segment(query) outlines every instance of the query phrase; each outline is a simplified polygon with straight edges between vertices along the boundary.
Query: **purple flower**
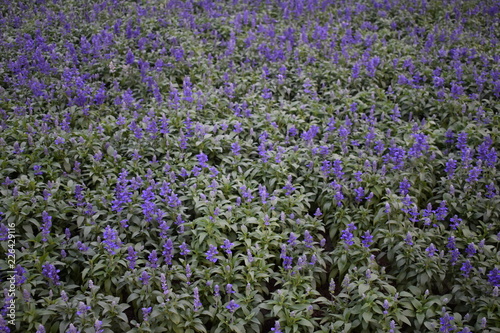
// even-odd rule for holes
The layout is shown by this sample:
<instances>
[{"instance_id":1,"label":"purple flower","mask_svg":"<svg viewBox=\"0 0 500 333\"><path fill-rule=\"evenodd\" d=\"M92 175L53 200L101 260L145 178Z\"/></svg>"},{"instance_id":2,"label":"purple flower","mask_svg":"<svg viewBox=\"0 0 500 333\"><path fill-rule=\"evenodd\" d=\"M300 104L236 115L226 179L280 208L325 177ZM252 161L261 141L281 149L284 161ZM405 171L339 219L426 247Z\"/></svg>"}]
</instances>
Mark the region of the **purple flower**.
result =
<instances>
[{"instance_id":1,"label":"purple flower","mask_svg":"<svg viewBox=\"0 0 500 333\"><path fill-rule=\"evenodd\" d=\"M388 314L388 310L390 307L390 305L387 299L385 299L383 304L384 312L383 310L384 315L387 315Z\"/></svg>"},{"instance_id":2,"label":"purple flower","mask_svg":"<svg viewBox=\"0 0 500 333\"><path fill-rule=\"evenodd\" d=\"M361 182L363 179L360 177L364 174L363 173L362 171L356 171L353 175L357 182ZM369 160L365 161L365 166L367 161L368 163L368 161Z\"/></svg>"},{"instance_id":3,"label":"purple flower","mask_svg":"<svg viewBox=\"0 0 500 333\"><path fill-rule=\"evenodd\" d=\"M149 317L152 311L152 307L147 307L149 308L143 308L141 309L143 316L143 318L144 322L145 322L149 321Z\"/></svg>"},{"instance_id":4,"label":"purple flower","mask_svg":"<svg viewBox=\"0 0 500 333\"><path fill-rule=\"evenodd\" d=\"M240 151L241 147L238 142L235 142L231 144L232 153L236 156L240 155Z\"/></svg>"},{"instance_id":5,"label":"purple flower","mask_svg":"<svg viewBox=\"0 0 500 333\"><path fill-rule=\"evenodd\" d=\"M148 266L152 268L157 268L158 266L157 261L158 263L157 251L155 250L153 250L148 257L149 262Z\"/></svg>"},{"instance_id":6,"label":"purple flower","mask_svg":"<svg viewBox=\"0 0 500 333\"><path fill-rule=\"evenodd\" d=\"M168 231L170 228L165 221L161 221L159 224L160 233L159 237L163 239L167 238L168 232Z\"/></svg>"},{"instance_id":7,"label":"purple flower","mask_svg":"<svg viewBox=\"0 0 500 333\"><path fill-rule=\"evenodd\" d=\"M482 317L481 320L481 327L482 329L486 329L487 325L487 321L486 317Z\"/></svg>"},{"instance_id":8,"label":"purple flower","mask_svg":"<svg viewBox=\"0 0 500 333\"><path fill-rule=\"evenodd\" d=\"M453 99L457 99L464 94L464 88L462 85L454 83L452 83L451 92L452 97Z\"/></svg>"},{"instance_id":9,"label":"purple flower","mask_svg":"<svg viewBox=\"0 0 500 333\"><path fill-rule=\"evenodd\" d=\"M387 215L388 214L391 212L391 207L389 203L387 202L386 201L384 208L385 206L384 211Z\"/></svg>"},{"instance_id":10,"label":"purple flower","mask_svg":"<svg viewBox=\"0 0 500 333\"><path fill-rule=\"evenodd\" d=\"M307 264L307 258L305 254L301 256L300 255L297 261L297 269L300 270ZM311 258L314 262L310 264L314 266L316 258Z\"/></svg>"},{"instance_id":11,"label":"purple flower","mask_svg":"<svg viewBox=\"0 0 500 333\"><path fill-rule=\"evenodd\" d=\"M165 243L163 247L163 249L164 249L162 253L164 257L165 263L165 264L170 265L172 265L173 254L174 246L172 241L169 237Z\"/></svg>"},{"instance_id":12,"label":"purple flower","mask_svg":"<svg viewBox=\"0 0 500 333\"><path fill-rule=\"evenodd\" d=\"M271 329L272 332L277 333L284 333L281 330L280 324L279 321L275 321L275 326L272 328Z\"/></svg>"},{"instance_id":13,"label":"purple flower","mask_svg":"<svg viewBox=\"0 0 500 333\"><path fill-rule=\"evenodd\" d=\"M81 168L80 170L81 163L77 161L75 161L74 164L73 170L76 174L80 174L81 172Z\"/></svg>"},{"instance_id":14,"label":"purple flower","mask_svg":"<svg viewBox=\"0 0 500 333\"><path fill-rule=\"evenodd\" d=\"M180 251L181 250L180 254L185 256L186 255L190 253L191 252L188 247L188 246L184 241L179 247Z\"/></svg>"},{"instance_id":15,"label":"purple flower","mask_svg":"<svg viewBox=\"0 0 500 333\"><path fill-rule=\"evenodd\" d=\"M211 172L210 177L214 178L215 177L219 174L219 172L216 167L209 167L209 171ZM179 205L181 204L179 199Z\"/></svg>"},{"instance_id":16,"label":"purple flower","mask_svg":"<svg viewBox=\"0 0 500 333\"><path fill-rule=\"evenodd\" d=\"M103 236L104 242L103 240L104 247L109 253L113 255L116 254L116 250L120 249L121 242L119 238L118 237L118 233L119 232L114 229L113 229L108 225L103 232Z\"/></svg>"},{"instance_id":17,"label":"purple flower","mask_svg":"<svg viewBox=\"0 0 500 333\"><path fill-rule=\"evenodd\" d=\"M365 191L363 187L359 187L356 189L354 189L355 195L356 193L355 201L357 202L361 202L363 200Z\"/></svg>"},{"instance_id":18,"label":"purple flower","mask_svg":"<svg viewBox=\"0 0 500 333\"><path fill-rule=\"evenodd\" d=\"M334 280L335 279L331 279L329 285L329 289L328 289L331 295L334 295L335 294L336 284Z\"/></svg>"},{"instance_id":19,"label":"purple flower","mask_svg":"<svg viewBox=\"0 0 500 333\"><path fill-rule=\"evenodd\" d=\"M475 255L477 251L474 243L470 243L465 250L466 253L468 257L470 257L474 256L474 253Z\"/></svg>"},{"instance_id":20,"label":"purple flower","mask_svg":"<svg viewBox=\"0 0 500 333\"><path fill-rule=\"evenodd\" d=\"M468 278L471 271L473 267L470 261L468 260L467 260L461 265L463 266L459 269L462 271L462 276Z\"/></svg>"},{"instance_id":21,"label":"purple flower","mask_svg":"<svg viewBox=\"0 0 500 333\"><path fill-rule=\"evenodd\" d=\"M209 246L209 250L205 253L206 255L206 259L210 261L216 263L218 259L215 256L219 253L216 246L210 244Z\"/></svg>"},{"instance_id":22,"label":"purple flower","mask_svg":"<svg viewBox=\"0 0 500 333\"><path fill-rule=\"evenodd\" d=\"M373 241L373 237L370 233L370 231L366 231L362 237L362 242L363 246L367 248L370 247L370 246Z\"/></svg>"},{"instance_id":23,"label":"purple flower","mask_svg":"<svg viewBox=\"0 0 500 333\"><path fill-rule=\"evenodd\" d=\"M233 132L237 133L241 133L243 130L241 122L236 122L234 126Z\"/></svg>"},{"instance_id":24,"label":"purple flower","mask_svg":"<svg viewBox=\"0 0 500 333\"><path fill-rule=\"evenodd\" d=\"M456 240L454 236L450 236L448 239L448 242L446 246L448 249L452 250L456 248Z\"/></svg>"},{"instance_id":25,"label":"purple flower","mask_svg":"<svg viewBox=\"0 0 500 333\"><path fill-rule=\"evenodd\" d=\"M251 202L254 198L255 197L251 194L251 190L249 189L247 189L247 187L243 185L243 186L240 187L240 189L242 192L242 197L246 199L247 202Z\"/></svg>"},{"instance_id":26,"label":"purple flower","mask_svg":"<svg viewBox=\"0 0 500 333\"><path fill-rule=\"evenodd\" d=\"M334 198L337 202L337 206L341 207L343 205L342 200L345 198L342 191L342 185L338 184L335 180L333 183L332 181L332 187L333 187L335 191Z\"/></svg>"},{"instance_id":27,"label":"purple flower","mask_svg":"<svg viewBox=\"0 0 500 333\"><path fill-rule=\"evenodd\" d=\"M57 137L54 142L57 145L61 145L65 143L65 139L61 137Z\"/></svg>"},{"instance_id":28,"label":"purple flower","mask_svg":"<svg viewBox=\"0 0 500 333\"><path fill-rule=\"evenodd\" d=\"M289 236L288 243L291 247L292 247L296 245L296 241L298 237L292 232L291 231Z\"/></svg>"},{"instance_id":29,"label":"purple flower","mask_svg":"<svg viewBox=\"0 0 500 333\"><path fill-rule=\"evenodd\" d=\"M287 179L287 181L283 189L287 191L285 194L287 196L291 195L291 193L297 188L293 187L293 186L291 182L292 178L292 177L290 174Z\"/></svg>"},{"instance_id":30,"label":"purple flower","mask_svg":"<svg viewBox=\"0 0 500 333\"><path fill-rule=\"evenodd\" d=\"M236 292L233 289L233 285L231 284L227 284L225 290L226 288L226 294L232 294Z\"/></svg>"},{"instance_id":31,"label":"purple flower","mask_svg":"<svg viewBox=\"0 0 500 333\"><path fill-rule=\"evenodd\" d=\"M77 310L76 315L80 317L84 317L89 309L90 311L91 307L86 305L85 303L81 302L79 302Z\"/></svg>"},{"instance_id":32,"label":"purple flower","mask_svg":"<svg viewBox=\"0 0 500 333\"><path fill-rule=\"evenodd\" d=\"M401 170L404 166L404 162L406 158L406 152L403 148L395 146L393 146L389 148L389 153L384 155L383 157L384 161L384 163L393 163L393 169L397 170Z\"/></svg>"},{"instance_id":33,"label":"purple flower","mask_svg":"<svg viewBox=\"0 0 500 333\"><path fill-rule=\"evenodd\" d=\"M436 218L439 222L440 221L444 220L448 213L448 210L446 206L447 203L446 200L444 200L440 202L440 206L435 210Z\"/></svg>"},{"instance_id":34,"label":"purple flower","mask_svg":"<svg viewBox=\"0 0 500 333\"><path fill-rule=\"evenodd\" d=\"M408 232L405 238L405 243L410 246L412 246L414 244L412 238L412 236L410 232Z\"/></svg>"},{"instance_id":35,"label":"purple flower","mask_svg":"<svg viewBox=\"0 0 500 333\"><path fill-rule=\"evenodd\" d=\"M271 99L273 95L272 91L267 87L264 87L262 90L262 95L261 95L263 99Z\"/></svg>"},{"instance_id":36,"label":"purple flower","mask_svg":"<svg viewBox=\"0 0 500 333\"><path fill-rule=\"evenodd\" d=\"M103 327L102 329L103 322L96 319L96 320L94 324L94 328L96 333L103 333L104 331Z\"/></svg>"},{"instance_id":37,"label":"purple flower","mask_svg":"<svg viewBox=\"0 0 500 333\"><path fill-rule=\"evenodd\" d=\"M80 331L75 327L73 323L71 323L66 331L66 333L80 333Z\"/></svg>"},{"instance_id":38,"label":"purple flower","mask_svg":"<svg viewBox=\"0 0 500 333\"><path fill-rule=\"evenodd\" d=\"M261 198L262 205L267 203L268 196L269 198L269 193L267 191L266 187L263 185L259 184L259 195Z\"/></svg>"},{"instance_id":39,"label":"purple flower","mask_svg":"<svg viewBox=\"0 0 500 333\"><path fill-rule=\"evenodd\" d=\"M194 301L193 306L194 304L194 310L195 312L199 311L202 306L202 304L200 300L199 291L197 287L195 287L193 291L194 295Z\"/></svg>"},{"instance_id":40,"label":"purple flower","mask_svg":"<svg viewBox=\"0 0 500 333\"><path fill-rule=\"evenodd\" d=\"M47 235L48 237L50 233L50 229L52 226L52 217L45 211L43 212L42 213L42 219L43 223L41 233L42 231L42 241L45 242L47 241Z\"/></svg>"},{"instance_id":41,"label":"purple flower","mask_svg":"<svg viewBox=\"0 0 500 333\"><path fill-rule=\"evenodd\" d=\"M312 248L313 240L313 238L307 229L306 231L305 229L304 234L304 239L305 247L310 248Z\"/></svg>"},{"instance_id":42,"label":"purple flower","mask_svg":"<svg viewBox=\"0 0 500 333\"><path fill-rule=\"evenodd\" d=\"M462 221L463 220L457 217L459 216L455 215L451 218L450 219L450 228L453 230L457 230L458 227Z\"/></svg>"},{"instance_id":43,"label":"purple flower","mask_svg":"<svg viewBox=\"0 0 500 333\"><path fill-rule=\"evenodd\" d=\"M352 231L356 230L358 228L353 224L355 223L350 223L345 230L342 231L341 239L345 241L346 246L348 247L354 244L354 236L352 233Z\"/></svg>"},{"instance_id":44,"label":"purple flower","mask_svg":"<svg viewBox=\"0 0 500 333\"><path fill-rule=\"evenodd\" d=\"M78 241L76 245L77 245L77 247L80 252L85 252L89 250L87 249L89 249L87 245L80 241Z\"/></svg>"},{"instance_id":45,"label":"purple flower","mask_svg":"<svg viewBox=\"0 0 500 333\"><path fill-rule=\"evenodd\" d=\"M132 246L129 246L128 249L128 255L126 258L129 262L128 268L132 270L135 269L136 262L137 258L137 253Z\"/></svg>"},{"instance_id":46,"label":"purple flower","mask_svg":"<svg viewBox=\"0 0 500 333\"><path fill-rule=\"evenodd\" d=\"M77 206L79 207L83 206L85 198L83 193L84 189L83 186L79 185L76 185L75 188L75 192L74 196L76 200L77 198Z\"/></svg>"},{"instance_id":47,"label":"purple flower","mask_svg":"<svg viewBox=\"0 0 500 333\"><path fill-rule=\"evenodd\" d=\"M183 100L187 101L188 102L193 102L192 93L192 84L189 76L186 76L183 81L183 96L184 94Z\"/></svg>"},{"instance_id":48,"label":"purple flower","mask_svg":"<svg viewBox=\"0 0 500 333\"><path fill-rule=\"evenodd\" d=\"M355 79L359 77L360 70L360 66L358 62L357 62L353 65L352 69L351 74L352 79Z\"/></svg>"},{"instance_id":49,"label":"purple flower","mask_svg":"<svg viewBox=\"0 0 500 333\"><path fill-rule=\"evenodd\" d=\"M42 275L48 279L52 284L56 285L60 285L58 273L61 270L57 270L55 266L47 262L46 263L42 265Z\"/></svg>"},{"instance_id":50,"label":"purple flower","mask_svg":"<svg viewBox=\"0 0 500 333\"><path fill-rule=\"evenodd\" d=\"M333 160L332 171L337 178L342 179L344 175L342 161L340 160L335 160L334 162Z\"/></svg>"},{"instance_id":51,"label":"purple flower","mask_svg":"<svg viewBox=\"0 0 500 333\"><path fill-rule=\"evenodd\" d=\"M450 250L450 262L452 266L454 266L458 260L460 256L460 252L457 248Z\"/></svg>"},{"instance_id":52,"label":"purple flower","mask_svg":"<svg viewBox=\"0 0 500 333\"><path fill-rule=\"evenodd\" d=\"M332 169L332 165L331 161L325 160L321 162L321 172L323 176L323 177L327 178L330 173L331 175Z\"/></svg>"},{"instance_id":53,"label":"purple flower","mask_svg":"<svg viewBox=\"0 0 500 333\"><path fill-rule=\"evenodd\" d=\"M129 65L134 63L135 61L135 59L134 55L130 49L129 49L126 55L126 64Z\"/></svg>"},{"instance_id":54,"label":"purple flower","mask_svg":"<svg viewBox=\"0 0 500 333\"><path fill-rule=\"evenodd\" d=\"M131 199L132 195L129 184L129 180L127 179L128 173L124 168L119 175L116 186L115 191L115 198L112 202L112 210L120 213L123 209L123 205L132 201Z\"/></svg>"},{"instance_id":55,"label":"purple flower","mask_svg":"<svg viewBox=\"0 0 500 333\"><path fill-rule=\"evenodd\" d=\"M453 332L455 329L456 328L452 326L451 321L455 320L453 319L455 318L451 316L447 313L445 313L440 319L440 323L441 327L440 328L440 332Z\"/></svg>"},{"instance_id":56,"label":"purple flower","mask_svg":"<svg viewBox=\"0 0 500 333\"><path fill-rule=\"evenodd\" d=\"M206 163L208 160L208 156L202 152L199 153L201 154L196 155L198 161L201 167L208 167L208 164Z\"/></svg>"},{"instance_id":57,"label":"purple flower","mask_svg":"<svg viewBox=\"0 0 500 333\"><path fill-rule=\"evenodd\" d=\"M402 85L406 85L411 83L411 81L406 78L406 76L401 74L401 75L398 76L398 84Z\"/></svg>"},{"instance_id":58,"label":"purple flower","mask_svg":"<svg viewBox=\"0 0 500 333\"><path fill-rule=\"evenodd\" d=\"M292 264L293 258L287 255L286 245L284 243L281 247L281 251L280 258L283 259L283 265L284 269L289 270L292 268Z\"/></svg>"},{"instance_id":59,"label":"purple flower","mask_svg":"<svg viewBox=\"0 0 500 333\"><path fill-rule=\"evenodd\" d=\"M44 189L43 192L43 197L46 202L52 195L52 193L46 189Z\"/></svg>"},{"instance_id":60,"label":"purple flower","mask_svg":"<svg viewBox=\"0 0 500 333\"><path fill-rule=\"evenodd\" d=\"M144 201L141 205L146 222L150 222L154 219L161 216L161 211L159 210L154 202L155 196L154 190L153 186L150 186L142 192L141 196Z\"/></svg>"},{"instance_id":61,"label":"purple flower","mask_svg":"<svg viewBox=\"0 0 500 333\"><path fill-rule=\"evenodd\" d=\"M224 249L228 256L232 254L231 248L234 246L234 243L230 242L228 239L225 239L223 245L222 244L221 248Z\"/></svg>"},{"instance_id":62,"label":"purple flower","mask_svg":"<svg viewBox=\"0 0 500 333\"><path fill-rule=\"evenodd\" d=\"M189 280L192 275L192 272L189 264L187 264L185 270L185 274L188 281L187 282L188 286L190 284Z\"/></svg>"},{"instance_id":63,"label":"purple flower","mask_svg":"<svg viewBox=\"0 0 500 333\"><path fill-rule=\"evenodd\" d=\"M232 313L233 313L241 306L234 301L234 300L231 300L226 306L227 309Z\"/></svg>"},{"instance_id":64,"label":"purple flower","mask_svg":"<svg viewBox=\"0 0 500 333\"><path fill-rule=\"evenodd\" d=\"M254 258L250 249L247 249L247 258L250 263L254 261Z\"/></svg>"},{"instance_id":65,"label":"purple flower","mask_svg":"<svg viewBox=\"0 0 500 333\"><path fill-rule=\"evenodd\" d=\"M126 228L130 225L126 224L128 223L128 219L124 219L120 221L120 224L122 228Z\"/></svg>"},{"instance_id":66,"label":"purple flower","mask_svg":"<svg viewBox=\"0 0 500 333\"><path fill-rule=\"evenodd\" d=\"M8 237L9 233L9 229L4 223L0 224L0 241L5 241L9 239Z\"/></svg>"},{"instance_id":67,"label":"purple flower","mask_svg":"<svg viewBox=\"0 0 500 333\"><path fill-rule=\"evenodd\" d=\"M399 188L400 193L402 196L406 196L409 192L410 186L411 188L411 183L408 181L406 177L405 177L401 183L400 181Z\"/></svg>"},{"instance_id":68,"label":"purple flower","mask_svg":"<svg viewBox=\"0 0 500 333\"><path fill-rule=\"evenodd\" d=\"M466 180L467 182L472 183L477 182L479 178L480 173L481 175L482 169L479 167L474 167L469 171L469 175L467 179Z\"/></svg>"},{"instance_id":69,"label":"purple flower","mask_svg":"<svg viewBox=\"0 0 500 333\"><path fill-rule=\"evenodd\" d=\"M434 244L432 242L425 250L427 253L428 257L432 257L436 254L435 253L437 250Z\"/></svg>"},{"instance_id":70,"label":"purple flower","mask_svg":"<svg viewBox=\"0 0 500 333\"><path fill-rule=\"evenodd\" d=\"M15 276L15 285L17 286L21 285L27 281L27 277L25 275L27 272L28 271L21 266L22 265L17 265L15 269L14 268Z\"/></svg>"},{"instance_id":71,"label":"purple flower","mask_svg":"<svg viewBox=\"0 0 500 333\"><path fill-rule=\"evenodd\" d=\"M467 143L468 133L464 132L462 132L458 134L456 147L460 150L465 150L463 149L467 148Z\"/></svg>"},{"instance_id":72,"label":"purple flower","mask_svg":"<svg viewBox=\"0 0 500 333\"><path fill-rule=\"evenodd\" d=\"M143 271L140 277L139 278L139 279L142 283L143 285L147 285L149 284L150 276L146 271Z\"/></svg>"},{"instance_id":73,"label":"purple flower","mask_svg":"<svg viewBox=\"0 0 500 333\"><path fill-rule=\"evenodd\" d=\"M446 138L445 142L448 146L449 145L453 144L455 140L454 136L454 132L450 129L449 128L445 134L445 138Z\"/></svg>"},{"instance_id":74,"label":"purple flower","mask_svg":"<svg viewBox=\"0 0 500 333\"><path fill-rule=\"evenodd\" d=\"M500 287L500 269L494 268L488 274L488 282L495 287Z\"/></svg>"},{"instance_id":75,"label":"purple flower","mask_svg":"<svg viewBox=\"0 0 500 333\"><path fill-rule=\"evenodd\" d=\"M435 87L435 88L439 88L444 86L445 81L442 77L438 76L434 76L433 79L433 83Z\"/></svg>"},{"instance_id":76,"label":"purple flower","mask_svg":"<svg viewBox=\"0 0 500 333\"><path fill-rule=\"evenodd\" d=\"M169 290L167 283L166 277L164 273L161 273L160 275L160 279L163 292L163 293L166 297L170 291ZM168 302L168 299L167 300Z\"/></svg>"},{"instance_id":77,"label":"purple flower","mask_svg":"<svg viewBox=\"0 0 500 333\"><path fill-rule=\"evenodd\" d=\"M43 174L43 170L42 172L41 169L42 167L40 165L36 165L33 167L34 173L34 175L41 175Z\"/></svg>"}]
</instances>

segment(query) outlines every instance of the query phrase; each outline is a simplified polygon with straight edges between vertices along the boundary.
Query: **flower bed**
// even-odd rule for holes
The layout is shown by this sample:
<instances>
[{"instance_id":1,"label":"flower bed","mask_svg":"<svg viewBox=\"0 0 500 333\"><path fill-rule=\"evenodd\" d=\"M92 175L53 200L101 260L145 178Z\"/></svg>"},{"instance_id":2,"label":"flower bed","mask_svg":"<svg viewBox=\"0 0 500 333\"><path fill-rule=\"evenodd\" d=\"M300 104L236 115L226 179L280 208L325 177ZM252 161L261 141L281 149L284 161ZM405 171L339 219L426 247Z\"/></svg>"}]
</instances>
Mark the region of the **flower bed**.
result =
<instances>
[{"instance_id":1,"label":"flower bed","mask_svg":"<svg viewBox=\"0 0 500 333\"><path fill-rule=\"evenodd\" d=\"M0 262L4 298L0 321L0 332L496 332L500 332L500 212L498 160L500 117L499 1L298 1L34 1L30 2L1 0L0 33Z\"/></svg>"}]
</instances>

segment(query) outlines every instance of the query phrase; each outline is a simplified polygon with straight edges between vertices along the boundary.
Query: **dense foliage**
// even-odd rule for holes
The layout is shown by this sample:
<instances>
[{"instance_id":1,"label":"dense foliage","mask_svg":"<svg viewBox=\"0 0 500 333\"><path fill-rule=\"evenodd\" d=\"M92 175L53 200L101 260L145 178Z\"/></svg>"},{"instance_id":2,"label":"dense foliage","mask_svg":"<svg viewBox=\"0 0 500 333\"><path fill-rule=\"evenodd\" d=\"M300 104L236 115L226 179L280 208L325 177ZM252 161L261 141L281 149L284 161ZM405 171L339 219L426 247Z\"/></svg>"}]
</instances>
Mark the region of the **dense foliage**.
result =
<instances>
[{"instance_id":1,"label":"dense foliage","mask_svg":"<svg viewBox=\"0 0 500 333\"><path fill-rule=\"evenodd\" d=\"M354 0L115 1L0 1L0 263L4 293L0 332L489 332L500 332L500 211L498 151L500 147L500 2L475 0ZM15 326L10 322L8 305L15 301ZM15 275L15 295L9 292L9 275Z\"/></svg>"}]
</instances>

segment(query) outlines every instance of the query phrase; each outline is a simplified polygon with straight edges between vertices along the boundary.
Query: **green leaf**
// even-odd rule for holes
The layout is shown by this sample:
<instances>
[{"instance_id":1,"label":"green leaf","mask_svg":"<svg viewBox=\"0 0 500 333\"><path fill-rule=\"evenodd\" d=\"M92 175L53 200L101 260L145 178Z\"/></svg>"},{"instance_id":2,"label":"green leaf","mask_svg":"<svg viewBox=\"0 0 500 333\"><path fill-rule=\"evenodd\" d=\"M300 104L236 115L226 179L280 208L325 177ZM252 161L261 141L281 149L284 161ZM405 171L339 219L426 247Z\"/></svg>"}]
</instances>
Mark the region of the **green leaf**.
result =
<instances>
[{"instance_id":1,"label":"green leaf","mask_svg":"<svg viewBox=\"0 0 500 333\"><path fill-rule=\"evenodd\" d=\"M120 313L116 316L119 318L123 321L126 322L128 322L128 319L125 313Z\"/></svg>"},{"instance_id":2,"label":"green leaf","mask_svg":"<svg viewBox=\"0 0 500 333\"><path fill-rule=\"evenodd\" d=\"M198 323L194 325L194 329L198 332L207 332L205 328L202 324Z\"/></svg>"},{"instance_id":3,"label":"green leaf","mask_svg":"<svg viewBox=\"0 0 500 333\"><path fill-rule=\"evenodd\" d=\"M360 284L358 287L358 292L360 296L361 296L367 292L369 289L370 291L370 286L366 284Z\"/></svg>"},{"instance_id":4,"label":"green leaf","mask_svg":"<svg viewBox=\"0 0 500 333\"><path fill-rule=\"evenodd\" d=\"M398 321L403 322L408 325L411 326L411 322L409 321L407 317L402 314L398 312L396 312L396 316L398 320Z\"/></svg>"},{"instance_id":5,"label":"green leaf","mask_svg":"<svg viewBox=\"0 0 500 333\"><path fill-rule=\"evenodd\" d=\"M425 314L421 313L417 313L416 316L417 321L420 325L424 322L425 318Z\"/></svg>"},{"instance_id":6,"label":"green leaf","mask_svg":"<svg viewBox=\"0 0 500 333\"><path fill-rule=\"evenodd\" d=\"M303 318L299 320L298 324L300 325L309 327L313 329L314 327L315 326L311 323L312 322L304 318Z\"/></svg>"},{"instance_id":7,"label":"green leaf","mask_svg":"<svg viewBox=\"0 0 500 333\"><path fill-rule=\"evenodd\" d=\"M230 327L234 332L239 333L245 333L245 331L244 327L243 327L239 325L235 325L231 324Z\"/></svg>"},{"instance_id":8,"label":"green leaf","mask_svg":"<svg viewBox=\"0 0 500 333\"><path fill-rule=\"evenodd\" d=\"M272 309L273 309L273 313L275 316L279 314L282 309L282 306L278 305L274 305Z\"/></svg>"},{"instance_id":9,"label":"green leaf","mask_svg":"<svg viewBox=\"0 0 500 333\"><path fill-rule=\"evenodd\" d=\"M362 317L365 322L370 322L373 316L373 313L371 312L363 312Z\"/></svg>"}]
</instances>

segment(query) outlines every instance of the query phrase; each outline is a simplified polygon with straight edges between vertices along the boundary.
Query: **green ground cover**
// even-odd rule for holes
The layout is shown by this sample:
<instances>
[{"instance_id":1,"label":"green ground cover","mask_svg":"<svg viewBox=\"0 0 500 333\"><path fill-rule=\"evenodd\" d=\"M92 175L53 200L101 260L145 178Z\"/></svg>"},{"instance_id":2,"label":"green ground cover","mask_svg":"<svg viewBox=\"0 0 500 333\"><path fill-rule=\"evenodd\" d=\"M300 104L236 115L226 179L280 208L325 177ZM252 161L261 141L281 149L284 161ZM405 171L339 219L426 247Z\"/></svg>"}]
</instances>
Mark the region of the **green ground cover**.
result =
<instances>
[{"instance_id":1,"label":"green ground cover","mask_svg":"<svg viewBox=\"0 0 500 333\"><path fill-rule=\"evenodd\" d=\"M0 0L0 266L4 297L0 305L0 332L500 332L500 211L498 151L500 147L500 2L479 0L267 1L14 1Z\"/></svg>"}]
</instances>

